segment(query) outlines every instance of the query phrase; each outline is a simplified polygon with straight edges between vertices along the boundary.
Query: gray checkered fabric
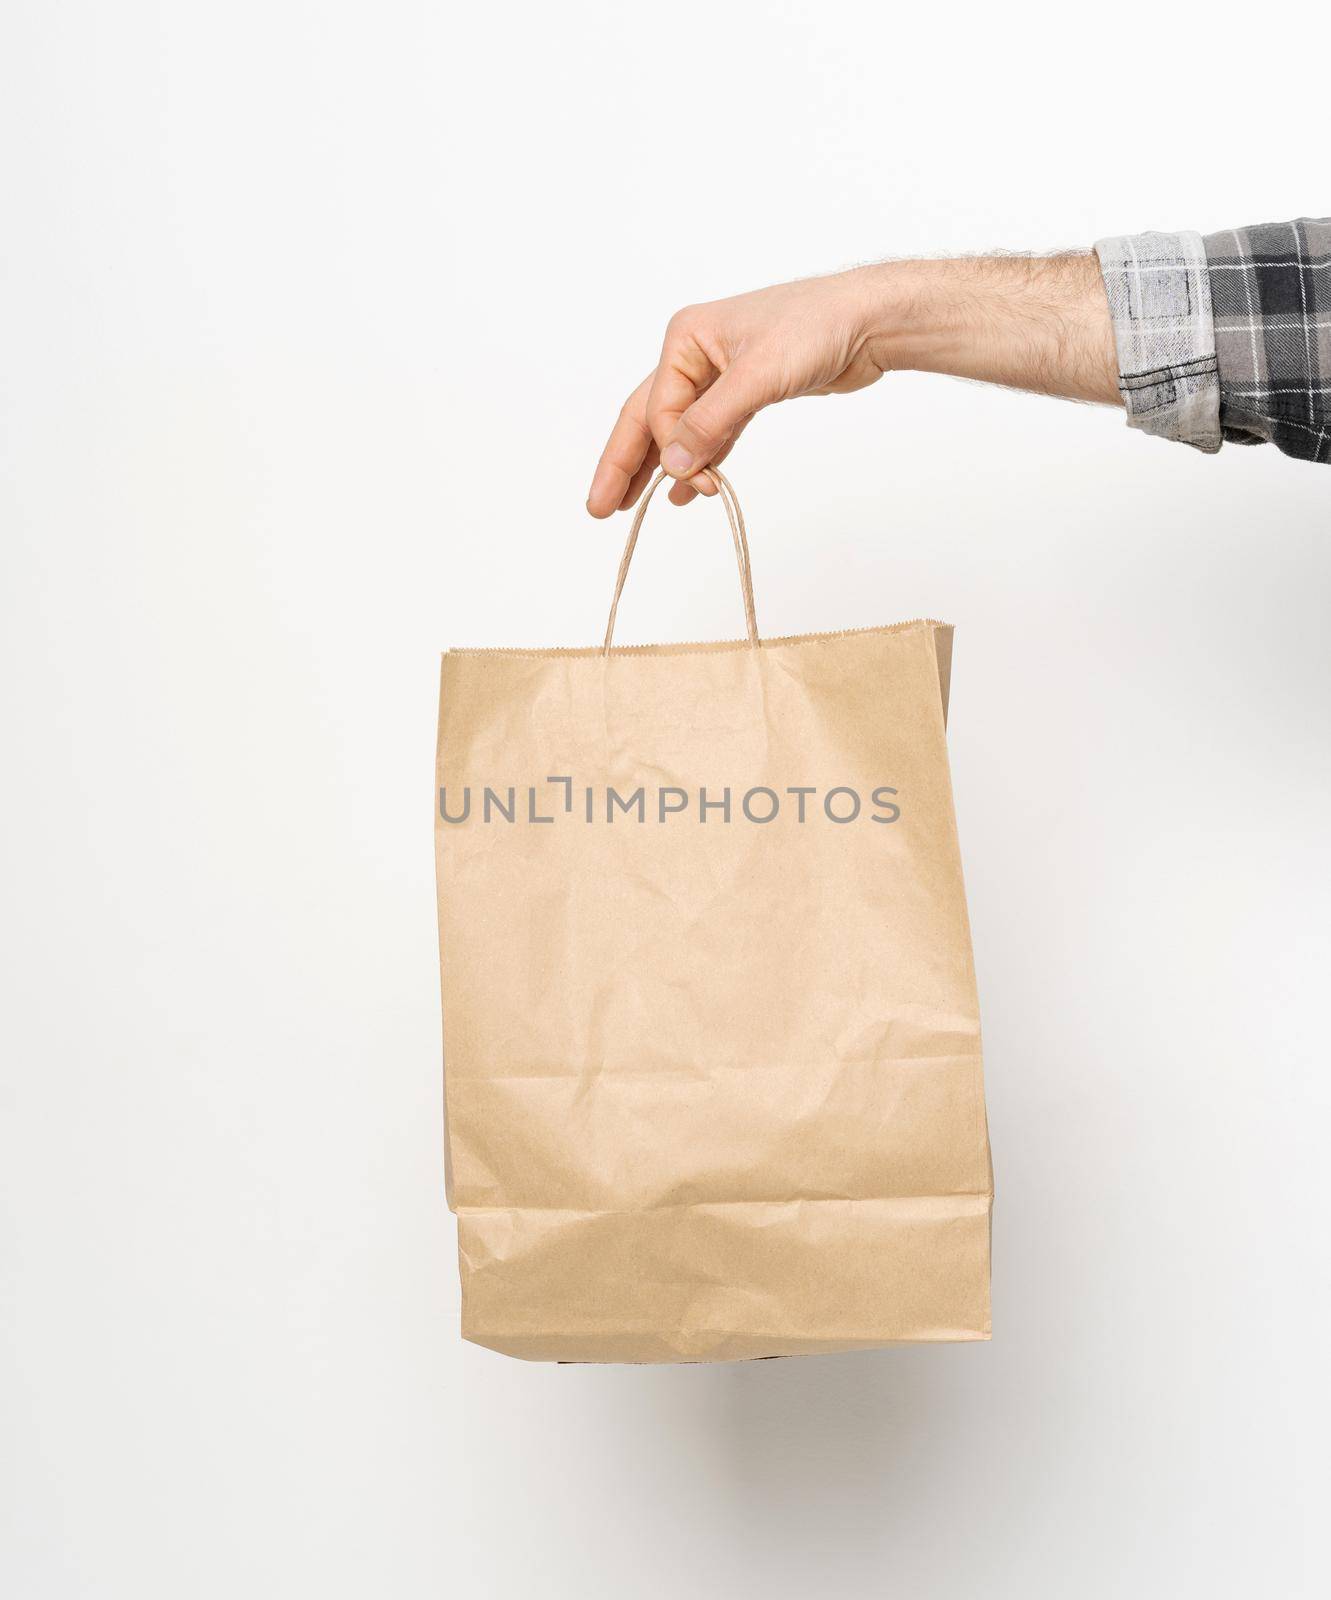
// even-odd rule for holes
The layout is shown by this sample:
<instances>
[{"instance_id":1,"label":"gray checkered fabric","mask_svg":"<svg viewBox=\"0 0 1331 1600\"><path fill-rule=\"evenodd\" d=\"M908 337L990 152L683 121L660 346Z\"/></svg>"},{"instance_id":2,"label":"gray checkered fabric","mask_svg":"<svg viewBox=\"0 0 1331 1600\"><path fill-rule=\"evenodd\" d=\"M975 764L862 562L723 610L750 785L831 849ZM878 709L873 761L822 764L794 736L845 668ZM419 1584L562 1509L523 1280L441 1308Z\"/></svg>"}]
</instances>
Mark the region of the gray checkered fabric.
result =
<instances>
[{"instance_id":1,"label":"gray checkered fabric","mask_svg":"<svg viewBox=\"0 0 1331 1600\"><path fill-rule=\"evenodd\" d=\"M1273 441L1285 454L1331 464L1331 218L1305 218L1285 223L1259 225L1207 235L1205 242L1221 393L1221 420L1224 437L1240 442Z\"/></svg>"},{"instance_id":2,"label":"gray checkered fabric","mask_svg":"<svg viewBox=\"0 0 1331 1600\"><path fill-rule=\"evenodd\" d=\"M1210 452L1221 449L1220 394L1207 263L1201 236L1196 233L1151 233L1102 239L1096 246L1109 303L1117 349L1120 388L1130 426Z\"/></svg>"},{"instance_id":3,"label":"gray checkered fabric","mask_svg":"<svg viewBox=\"0 0 1331 1600\"><path fill-rule=\"evenodd\" d=\"M1194 233L1150 233L1105 239L1097 245L1117 346L1121 390L1131 426L1211 452L1225 440L1244 443L1272 442L1286 454L1317 462L1331 463L1331 219L1302 219L1200 236Z\"/></svg>"}]
</instances>

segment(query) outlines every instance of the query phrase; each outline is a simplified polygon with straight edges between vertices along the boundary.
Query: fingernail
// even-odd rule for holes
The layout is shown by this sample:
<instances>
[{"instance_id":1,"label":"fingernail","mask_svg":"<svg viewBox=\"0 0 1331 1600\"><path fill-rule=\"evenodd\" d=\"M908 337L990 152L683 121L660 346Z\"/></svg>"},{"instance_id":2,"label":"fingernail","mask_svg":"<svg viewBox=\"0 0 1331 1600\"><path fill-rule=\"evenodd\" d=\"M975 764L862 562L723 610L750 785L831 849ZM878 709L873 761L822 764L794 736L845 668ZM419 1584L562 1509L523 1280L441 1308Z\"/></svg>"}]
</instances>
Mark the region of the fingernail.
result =
<instances>
[{"instance_id":1,"label":"fingernail","mask_svg":"<svg viewBox=\"0 0 1331 1600\"><path fill-rule=\"evenodd\" d=\"M668 474L677 477L687 476L690 472L693 464L692 455L681 443L672 443L665 448L661 455L661 464Z\"/></svg>"}]
</instances>

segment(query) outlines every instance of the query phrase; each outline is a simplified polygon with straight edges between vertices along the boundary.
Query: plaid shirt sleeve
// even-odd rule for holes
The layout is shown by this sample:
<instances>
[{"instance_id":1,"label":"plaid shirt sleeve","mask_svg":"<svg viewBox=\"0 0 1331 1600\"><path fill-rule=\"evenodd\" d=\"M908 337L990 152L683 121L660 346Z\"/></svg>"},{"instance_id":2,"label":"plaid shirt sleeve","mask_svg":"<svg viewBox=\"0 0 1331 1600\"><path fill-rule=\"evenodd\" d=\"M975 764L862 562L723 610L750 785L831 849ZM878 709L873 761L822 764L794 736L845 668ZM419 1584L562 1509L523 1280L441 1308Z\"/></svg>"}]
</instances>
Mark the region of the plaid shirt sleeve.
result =
<instances>
[{"instance_id":1,"label":"plaid shirt sleeve","mask_svg":"<svg viewBox=\"0 0 1331 1600\"><path fill-rule=\"evenodd\" d=\"M1305 218L1286 223L1258 225L1205 236L1205 246L1221 392L1221 421L1224 438L1249 443L1272 441L1284 454L1331 464L1331 218Z\"/></svg>"},{"instance_id":2,"label":"plaid shirt sleeve","mask_svg":"<svg viewBox=\"0 0 1331 1600\"><path fill-rule=\"evenodd\" d=\"M1245 443L1274 442L1282 452L1311 461L1331 462L1331 219L1303 219L1288 223L1255 226L1202 237L1196 233L1145 234L1104 239L1097 246L1117 344L1120 384L1130 425L1214 453L1224 440Z\"/></svg>"}]
</instances>

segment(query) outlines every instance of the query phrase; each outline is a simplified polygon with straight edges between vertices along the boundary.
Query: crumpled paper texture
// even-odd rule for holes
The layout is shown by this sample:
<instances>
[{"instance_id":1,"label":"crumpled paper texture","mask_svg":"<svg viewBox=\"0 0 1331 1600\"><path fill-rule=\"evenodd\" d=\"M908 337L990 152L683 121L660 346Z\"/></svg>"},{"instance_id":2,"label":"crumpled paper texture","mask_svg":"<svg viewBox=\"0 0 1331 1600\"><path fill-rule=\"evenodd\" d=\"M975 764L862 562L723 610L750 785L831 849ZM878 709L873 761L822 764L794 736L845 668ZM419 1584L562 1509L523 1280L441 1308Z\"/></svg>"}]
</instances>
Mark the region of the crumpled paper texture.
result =
<instances>
[{"instance_id":1,"label":"crumpled paper texture","mask_svg":"<svg viewBox=\"0 0 1331 1600\"><path fill-rule=\"evenodd\" d=\"M474 802L466 822L444 822L436 805L449 1203L458 1215L463 1337L514 1356L542 1360L615 1362L714 1361L988 1337L991 1170L983 1097L978 1010L945 740L952 629L923 622L848 634L738 644L573 651L448 651L442 665L437 775L454 815L468 786ZM896 789L897 820L831 823L815 799L801 824L791 802L761 826L739 816L739 796L754 787L856 790ZM605 788L646 791L646 814L604 817ZM517 793L516 820L482 816L484 786ZM657 820L654 795L664 785L694 796L689 812ZM698 817L696 796L732 789L732 821ZM529 822L526 791L534 784L548 825ZM546 779L567 774L572 810ZM594 821L585 821L585 789L595 793Z\"/></svg>"}]
</instances>

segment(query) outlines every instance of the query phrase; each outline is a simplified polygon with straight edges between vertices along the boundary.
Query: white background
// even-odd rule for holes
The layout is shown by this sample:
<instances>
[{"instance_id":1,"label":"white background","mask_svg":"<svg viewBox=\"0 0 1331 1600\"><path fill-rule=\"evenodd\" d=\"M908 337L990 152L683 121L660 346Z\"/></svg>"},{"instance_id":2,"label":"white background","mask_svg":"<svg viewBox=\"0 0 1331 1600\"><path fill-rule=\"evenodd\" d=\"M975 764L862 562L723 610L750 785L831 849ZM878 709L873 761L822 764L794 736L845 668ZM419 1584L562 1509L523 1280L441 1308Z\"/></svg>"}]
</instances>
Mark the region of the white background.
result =
<instances>
[{"instance_id":1,"label":"white background","mask_svg":"<svg viewBox=\"0 0 1331 1600\"><path fill-rule=\"evenodd\" d=\"M0 1590L15 1597L654 1597L1303 1596L1319 1592L1311 1531L1327 1490L1328 801L1331 797L1331 471L1236 447L1213 459L1127 432L1119 415L904 374L856 397L796 403L755 423L730 465L751 526L760 624L774 634L942 615L958 625L951 742L981 988L997 1184L993 1342L715 1369L526 1366L459 1342L453 1228L443 1203L431 817L437 651L449 644L589 643L599 637L623 532L581 509L603 435L677 305L884 255L1083 245L1116 230L1229 225L1327 212L1324 7L1284 5L1251 36L1192 4L1133 10L768 3L504 5L7 0L0 25L0 429L3 962ZM720 511L654 509L622 613L621 639L734 636L740 613Z\"/></svg>"}]
</instances>

